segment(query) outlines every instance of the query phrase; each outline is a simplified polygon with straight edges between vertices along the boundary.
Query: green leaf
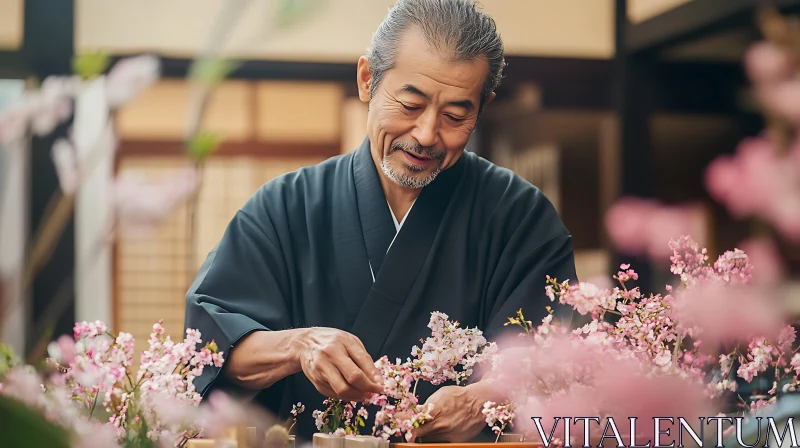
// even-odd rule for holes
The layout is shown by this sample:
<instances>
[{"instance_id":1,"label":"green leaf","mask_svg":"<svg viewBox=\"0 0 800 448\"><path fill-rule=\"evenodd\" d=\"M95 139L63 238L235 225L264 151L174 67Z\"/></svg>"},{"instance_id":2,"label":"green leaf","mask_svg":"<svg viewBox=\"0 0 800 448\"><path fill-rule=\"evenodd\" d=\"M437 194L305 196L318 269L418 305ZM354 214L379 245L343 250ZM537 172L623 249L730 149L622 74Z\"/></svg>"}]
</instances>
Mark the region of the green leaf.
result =
<instances>
[{"instance_id":1,"label":"green leaf","mask_svg":"<svg viewBox=\"0 0 800 448\"><path fill-rule=\"evenodd\" d=\"M200 132L191 138L188 143L188 154L196 161L200 161L204 160L218 149L221 142L221 138L215 134L207 132Z\"/></svg>"},{"instance_id":2,"label":"green leaf","mask_svg":"<svg viewBox=\"0 0 800 448\"><path fill-rule=\"evenodd\" d=\"M217 84L222 81L241 65L240 63L223 59L212 58L208 59L199 59L195 61L190 68L189 77L192 80L210 84Z\"/></svg>"},{"instance_id":3,"label":"green leaf","mask_svg":"<svg viewBox=\"0 0 800 448\"><path fill-rule=\"evenodd\" d=\"M0 344L0 379L10 370L21 365L22 361L16 354L12 348L4 344Z\"/></svg>"},{"instance_id":4,"label":"green leaf","mask_svg":"<svg viewBox=\"0 0 800 448\"><path fill-rule=\"evenodd\" d=\"M20 446L35 448L58 448L62 447L69 448L69 433L63 428L48 421L39 413L20 402L7 397L0 395L0 433L3 446L15 447Z\"/></svg>"},{"instance_id":5,"label":"green leaf","mask_svg":"<svg viewBox=\"0 0 800 448\"><path fill-rule=\"evenodd\" d=\"M279 5L275 20L275 24L279 27L286 27L291 26L297 23L305 16L324 3L324 0L282 0Z\"/></svg>"},{"instance_id":6,"label":"green leaf","mask_svg":"<svg viewBox=\"0 0 800 448\"><path fill-rule=\"evenodd\" d=\"M97 77L105 73L110 63L110 58L108 54L100 52L96 52L92 53L84 53L75 56L72 61L72 68L74 73L84 79L89 80Z\"/></svg>"}]
</instances>

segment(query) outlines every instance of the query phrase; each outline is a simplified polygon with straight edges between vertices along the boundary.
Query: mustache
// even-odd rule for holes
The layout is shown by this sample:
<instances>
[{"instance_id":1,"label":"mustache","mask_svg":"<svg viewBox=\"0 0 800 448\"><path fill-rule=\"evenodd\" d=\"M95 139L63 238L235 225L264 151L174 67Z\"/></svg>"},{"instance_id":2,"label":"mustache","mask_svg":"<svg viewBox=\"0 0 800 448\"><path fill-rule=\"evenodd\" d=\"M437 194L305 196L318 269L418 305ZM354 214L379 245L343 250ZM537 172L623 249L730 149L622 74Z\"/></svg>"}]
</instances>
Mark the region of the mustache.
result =
<instances>
[{"instance_id":1,"label":"mustache","mask_svg":"<svg viewBox=\"0 0 800 448\"><path fill-rule=\"evenodd\" d=\"M416 153L421 156L431 158L442 163L444 160L446 153L442 151L442 152L435 151L430 148L423 147L417 143L407 142L393 142L390 148L390 153L400 150Z\"/></svg>"}]
</instances>

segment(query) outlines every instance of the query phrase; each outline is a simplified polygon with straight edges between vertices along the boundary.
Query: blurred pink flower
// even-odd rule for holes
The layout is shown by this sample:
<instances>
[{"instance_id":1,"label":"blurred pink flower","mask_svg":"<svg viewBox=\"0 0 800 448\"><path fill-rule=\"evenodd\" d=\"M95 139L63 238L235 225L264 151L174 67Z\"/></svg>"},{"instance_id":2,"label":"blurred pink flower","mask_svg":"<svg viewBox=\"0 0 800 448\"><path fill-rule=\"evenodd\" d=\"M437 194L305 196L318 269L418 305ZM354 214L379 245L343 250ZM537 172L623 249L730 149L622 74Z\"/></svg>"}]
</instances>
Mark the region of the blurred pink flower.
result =
<instances>
[{"instance_id":1,"label":"blurred pink flower","mask_svg":"<svg viewBox=\"0 0 800 448\"><path fill-rule=\"evenodd\" d=\"M705 397L703 384L693 379L669 374L660 375L650 373L645 365L632 361L607 363L597 372L595 397L602 411L613 416L618 422L627 422L629 417L638 417L636 430L638 435L642 435L645 442L654 434L654 417L684 417L688 422L698 424L698 417L706 417L716 413L710 400ZM677 420L674 425L664 424L662 428L671 427L676 434L678 427ZM625 432L630 433L628 426Z\"/></svg>"},{"instance_id":2,"label":"blurred pink flower","mask_svg":"<svg viewBox=\"0 0 800 448\"><path fill-rule=\"evenodd\" d=\"M619 359L609 358L596 365L590 382L572 383L567 389L544 398L533 395L522 396L518 413L529 417L515 422L515 431L523 432L536 442L541 437L535 422L530 417L540 417L541 426L545 436L549 436L557 417L572 416L597 416L601 418L601 422L589 421L591 442L599 442L608 417L613 417L621 436L626 442L630 437L630 417L637 417L636 429L637 439L644 442L651 438L654 431L653 417L684 417L689 422L698 422L698 417L712 415L713 405L705 396L702 383L689 378L670 374L654 374L649 367L634 359ZM572 420L570 434L574 444L582 444L584 436L584 423ZM564 420L560 420L556 426L554 437L564 437ZM674 425L662 423L662 428L671 427L674 434L677 427L677 420Z\"/></svg>"},{"instance_id":3,"label":"blurred pink flower","mask_svg":"<svg viewBox=\"0 0 800 448\"><path fill-rule=\"evenodd\" d=\"M79 93L79 80L74 77L50 77L44 81L39 91L32 94L29 104L31 116L31 129L37 136L44 136L50 134L57 125L69 118L73 111L73 103L75 95Z\"/></svg>"},{"instance_id":4,"label":"blurred pink flower","mask_svg":"<svg viewBox=\"0 0 800 448\"><path fill-rule=\"evenodd\" d=\"M734 156L722 156L714 160L707 168L705 179L707 189L713 198L725 206L734 217L741 218L754 216L770 222L786 237L795 241L800 241L800 166L796 148L787 156L779 155L774 146L764 137L746 139L741 142Z\"/></svg>"},{"instance_id":5,"label":"blurred pink flower","mask_svg":"<svg viewBox=\"0 0 800 448\"><path fill-rule=\"evenodd\" d=\"M791 74L791 61L789 55L772 44L765 42L758 42L750 47L746 52L744 60L746 71L752 81L758 84L767 83L772 83L787 79Z\"/></svg>"},{"instance_id":6,"label":"blurred pink flower","mask_svg":"<svg viewBox=\"0 0 800 448\"><path fill-rule=\"evenodd\" d=\"M619 250L630 255L638 255L647 256L655 260L664 260L672 253L667 243L671 239L675 239L683 235L692 234L697 234L699 220L701 216L699 209L691 205L681 206L665 206L656 201L628 197L620 200L606 213L605 222L607 233L613 245Z\"/></svg>"},{"instance_id":7,"label":"blurred pink flower","mask_svg":"<svg viewBox=\"0 0 800 448\"><path fill-rule=\"evenodd\" d=\"M43 393L42 384L43 382L41 376L30 366L14 367L6 373L1 393L6 396L13 398L32 407L39 407L40 403L40 398Z\"/></svg>"},{"instance_id":8,"label":"blurred pink flower","mask_svg":"<svg viewBox=\"0 0 800 448\"><path fill-rule=\"evenodd\" d=\"M795 123L800 123L800 107L797 102L800 98L800 82L793 75L793 61L791 55L786 51L769 42L763 41L751 46L747 51L744 61L746 71L752 82L755 95L769 112L783 117Z\"/></svg>"},{"instance_id":9,"label":"blurred pink flower","mask_svg":"<svg viewBox=\"0 0 800 448\"><path fill-rule=\"evenodd\" d=\"M29 114L25 107L18 105L14 105L6 108L0 111L0 147L13 144L23 139L28 128Z\"/></svg>"},{"instance_id":10,"label":"blurred pink flower","mask_svg":"<svg viewBox=\"0 0 800 448\"><path fill-rule=\"evenodd\" d=\"M798 107L798 101L800 101L800 81L792 79L789 79L773 83L761 85L756 85L757 96L768 110L775 114L781 115L790 121L796 123L800 123L800 107Z\"/></svg>"},{"instance_id":11,"label":"blurred pink flower","mask_svg":"<svg viewBox=\"0 0 800 448\"><path fill-rule=\"evenodd\" d=\"M773 240L761 238L763 239L753 239L745 241L741 245L742 250L746 253L752 266L752 283L756 284L773 285L778 283L786 276L786 269L781 260L780 254Z\"/></svg>"},{"instance_id":12,"label":"blurred pink flower","mask_svg":"<svg viewBox=\"0 0 800 448\"><path fill-rule=\"evenodd\" d=\"M781 313L779 304L774 302L772 293L762 288L748 285L729 285L716 282L705 282L675 293L674 309L675 319L684 328L695 328L694 336L703 341L702 347L712 350L717 350L719 344L727 343L748 342L757 337L776 338L783 326L785 316Z\"/></svg>"},{"instance_id":13,"label":"blurred pink flower","mask_svg":"<svg viewBox=\"0 0 800 448\"><path fill-rule=\"evenodd\" d=\"M80 174L77 154L75 148L65 139L59 139L53 145L51 152L51 156L55 166L61 190L66 195L71 195L76 192L80 182Z\"/></svg>"},{"instance_id":14,"label":"blurred pink flower","mask_svg":"<svg viewBox=\"0 0 800 448\"><path fill-rule=\"evenodd\" d=\"M56 126L65 121L72 114L74 97L80 90L80 81L74 77L51 77L44 80L39 90L26 92L18 101L0 111L0 145L6 145L22 140L29 131L40 137L50 134Z\"/></svg>"},{"instance_id":15,"label":"blurred pink flower","mask_svg":"<svg viewBox=\"0 0 800 448\"><path fill-rule=\"evenodd\" d=\"M67 365L73 361L76 353L75 340L69 336L65 335L61 335L58 340L50 343L47 348L48 354L52 359L62 365Z\"/></svg>"},{"instance_id":16,"label":"blurred pink flower","mask_svg":"<svg viewBox=\"0 0 800 448\"><path fill-rule=\"evenodd\" d=\"M108 105L113 109L122 106L126 104L157 80L160 74L160 61L158 57L151 55L140 56L123 59L116 63L111 69L108 74L106 84Z\"/></svg>"},{"instance_id":17,"label":"blurred pink flower","mask_svg":"<svg viewBox=\"0 0 800 448\"><path fill-rule=\"evenodd\" d=\"M121 231L134 235L147 233L174 211L176 207L189 200L199 187L200 177L198 172L192 168L187 168L176 172L158 184L148 183L145 178L133 172L125 172L116 178L112 192L112 199L115 212L115 223Z\"/></svg>"},{"instance_id":18,"label":"blurred pink flower","mask_svg":"<svg viewBox=\"0 0 800 448\"><path fill-rule=\"evenodd\" d=\"M101 424L97 422L87 422L76 429L76 436L71 442L71 446L77 448L111 448L120 446L117 440L117 433L108 425Z\"/></svg>"}]
</instances>

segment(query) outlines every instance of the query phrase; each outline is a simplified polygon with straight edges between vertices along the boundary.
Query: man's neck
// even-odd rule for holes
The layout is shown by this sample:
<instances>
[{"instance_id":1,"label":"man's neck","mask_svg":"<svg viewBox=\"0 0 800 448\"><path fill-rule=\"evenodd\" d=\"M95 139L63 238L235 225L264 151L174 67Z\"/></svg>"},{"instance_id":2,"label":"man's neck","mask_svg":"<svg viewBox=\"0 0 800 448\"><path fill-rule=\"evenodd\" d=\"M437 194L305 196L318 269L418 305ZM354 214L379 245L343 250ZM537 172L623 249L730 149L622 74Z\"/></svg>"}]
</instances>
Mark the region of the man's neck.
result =
<instances>
[{"instance_id":1,"label":"man's neck","mask_svg":"<svg viewBox=\"0 0 800 448\"><path fill-rule=\"evenodd\" d=\"M392 212L398 222L402 222L404 218L421 192L421 189L412 189L401 186L387 178L381 173L379 177L384 194Z\"/></svg>"},{"instance_id":2,"label":"man's neck","mask_svg":"<svg viewBox=\"0 0 800 448\"><path fill-rule=\"evenodd\" d=\"M422 189L413 189L404 187L389 179L382 171L379 160L376 156L374 151L370 150L371 156L375 165L384 195L395 218L398 222L402 221L414 203Z\"/></svg>"}]
</instances>

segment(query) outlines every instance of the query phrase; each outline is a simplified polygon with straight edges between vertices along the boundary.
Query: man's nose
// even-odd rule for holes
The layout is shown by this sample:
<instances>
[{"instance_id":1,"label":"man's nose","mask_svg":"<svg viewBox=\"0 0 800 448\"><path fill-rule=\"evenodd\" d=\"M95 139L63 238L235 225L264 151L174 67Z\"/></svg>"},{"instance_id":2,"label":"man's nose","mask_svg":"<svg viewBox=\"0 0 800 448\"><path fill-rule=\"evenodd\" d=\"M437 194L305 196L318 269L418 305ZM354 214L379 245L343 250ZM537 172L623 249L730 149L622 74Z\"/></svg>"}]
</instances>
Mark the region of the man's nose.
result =
<instances>
[{"instance_id":1,"label":"man's nose","mask_svg":"<svg viewBox=\"0 0 800 448\"><path fill-rule=\"evenodd\" d=\"M422 147L434 147L438 142L438 120L435 111L429 110L418 117L415 129L412 135Z\"/></svg>"}]
</instances>

